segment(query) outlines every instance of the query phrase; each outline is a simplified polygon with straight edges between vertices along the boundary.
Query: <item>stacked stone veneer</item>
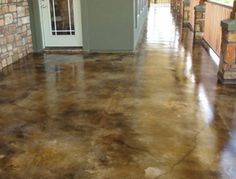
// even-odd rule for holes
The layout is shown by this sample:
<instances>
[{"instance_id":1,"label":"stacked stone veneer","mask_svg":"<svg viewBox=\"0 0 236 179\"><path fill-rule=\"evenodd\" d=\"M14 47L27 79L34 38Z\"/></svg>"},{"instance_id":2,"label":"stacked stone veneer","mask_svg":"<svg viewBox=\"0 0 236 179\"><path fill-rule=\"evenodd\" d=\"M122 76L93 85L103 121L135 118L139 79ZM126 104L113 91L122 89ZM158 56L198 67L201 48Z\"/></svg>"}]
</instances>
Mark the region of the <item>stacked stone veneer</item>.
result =
<instances>
[{"instance_id":1,"label":"stacked stone veneer","mask_svg":"<svg viewBox=\"0 0 236 179\"><path fill-rule=\"evenodd\" d=\"M195 11L194 29L194 39L197 41L199 41L203 39L204 32L205 20L205 4L202 4L198 5L194 7Z\"/></svg>"},{"instance_id":2,"label":"stacked stone veneer","mask_svg":"<svg viewBox=\"0 0 236 179\"><path fill-rule=\"evenodd\" d=\"M28 2L27 0L0 0L0 69L1 69L24 57L28 54L32 52L32 39L30 25L29 9Z\"/></svg>"},{"instance_id":3,"label":"stacked stone veneer","mask_svg":"<svg viewBox=\"0 0 236 179\"><path fill-rule=\"evenodd\" d=\"M184 0L183 5L183 21L184 25L189 25L190 23L190 0Z\"/></svg>"},{"instance_id":4,"label":"stacked stone veneer","mask_svg":"<svg viewBox=\"0 0 236 179\"><path fill-rule=\"evenodd\" d=\"M183 1L181 0L171 0L171 9L177 14L175 15L182 16L183 12L182 13L183 5Z\"/></svg>"},{"instance_id":5,"label":"stacked stone veneer","mask_svg":"<svg viewBox=\"0 0 236 179\"><path fill-rule=\"evenodd\" d=\"M220 81L221 82L227 84L227 83L232 84L236 84L236 20L230 19L229 20L225 20L221 22L222 28L222 35L221 54L221 58L219 67L218 78Z\"/></svg>"},{"instance_id":6,"label":"stacked stone veneer","mask_svg":"<svg viewBox=\"0 0 236 179\"><path fill-rule=\"evenodd\" d=\"M236 84L236 1L234 1L234 4L230 19L224 20L221 22L222 30L222 36L221 49L220 62L218 74L218 78L221 83L226 84Z\"/></svg>"}]
</instances>

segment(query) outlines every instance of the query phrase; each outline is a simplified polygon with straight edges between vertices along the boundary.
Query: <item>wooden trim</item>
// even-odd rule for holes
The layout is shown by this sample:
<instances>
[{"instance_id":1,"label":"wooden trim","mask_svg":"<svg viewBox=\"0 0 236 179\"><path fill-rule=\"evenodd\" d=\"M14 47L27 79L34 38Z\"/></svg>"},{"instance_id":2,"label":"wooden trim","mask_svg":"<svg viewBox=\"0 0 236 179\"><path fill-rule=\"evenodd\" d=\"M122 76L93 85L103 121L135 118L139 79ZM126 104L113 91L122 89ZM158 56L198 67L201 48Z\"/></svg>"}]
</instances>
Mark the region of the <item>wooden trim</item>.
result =
<instances>
[{"instance_id":1,"label":"wooden trim","mask_svg":"<svg viewBox=\"0 0 236 179\"><path fill-rule=\"evenodd\" d=\"M233 4L232 6L227 4L222 3L212 0L208 0L207 3L210 3L221 6L231 9L233 9Z\"/></svg>"}]
</instances>

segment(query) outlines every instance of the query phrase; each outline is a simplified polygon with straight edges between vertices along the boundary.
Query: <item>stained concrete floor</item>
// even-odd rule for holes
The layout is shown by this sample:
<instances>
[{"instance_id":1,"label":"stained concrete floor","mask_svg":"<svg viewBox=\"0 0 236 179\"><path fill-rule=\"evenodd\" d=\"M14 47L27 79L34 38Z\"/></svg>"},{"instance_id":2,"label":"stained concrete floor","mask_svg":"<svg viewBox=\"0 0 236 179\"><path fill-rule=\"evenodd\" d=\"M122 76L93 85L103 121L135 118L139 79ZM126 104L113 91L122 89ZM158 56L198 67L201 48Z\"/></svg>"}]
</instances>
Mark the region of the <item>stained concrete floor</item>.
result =
<instances>
[{"instance_id":1,"label":"stained concrete floor","mask_svg":"<svg viewBox=\"0 0 236 179\"><path fill-rule=\"evenodd\" d=\"M15 64L4 71L0 77L0 178L7 179L58 179L62 178L87 179L152 179L156 178L167 179L236 179L236 86L224 86L217 83L217 65L203 48L198 44L192 44L192 33L186 29L181 30L180 25L176 24L167 7L151 7L149 16L147 32L143 43L137 54L106 54L76 55L49 54L43 56L33 57Z\"/></svg>"}]
</instances>

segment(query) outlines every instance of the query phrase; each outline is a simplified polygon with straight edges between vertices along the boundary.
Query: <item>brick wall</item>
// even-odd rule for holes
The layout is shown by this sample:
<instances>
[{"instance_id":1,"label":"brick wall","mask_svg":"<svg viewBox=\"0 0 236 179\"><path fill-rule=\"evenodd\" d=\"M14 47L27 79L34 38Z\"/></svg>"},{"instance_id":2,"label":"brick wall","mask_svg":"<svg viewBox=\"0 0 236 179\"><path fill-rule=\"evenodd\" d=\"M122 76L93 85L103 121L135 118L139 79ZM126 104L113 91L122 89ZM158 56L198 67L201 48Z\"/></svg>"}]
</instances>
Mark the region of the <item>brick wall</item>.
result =
<instances>
[{"instance_id":1,"label":"brick wall","mask_svg":"<svg viewBox=\"0 0 236 179\"><path fill-rule=\"evenodd\" d=\"M32 52L32 39L30 27L29 9L28 2L27 0L0 0L0 70L3 68L24 57L28 54Z\"/></svg>"}]
</instances>

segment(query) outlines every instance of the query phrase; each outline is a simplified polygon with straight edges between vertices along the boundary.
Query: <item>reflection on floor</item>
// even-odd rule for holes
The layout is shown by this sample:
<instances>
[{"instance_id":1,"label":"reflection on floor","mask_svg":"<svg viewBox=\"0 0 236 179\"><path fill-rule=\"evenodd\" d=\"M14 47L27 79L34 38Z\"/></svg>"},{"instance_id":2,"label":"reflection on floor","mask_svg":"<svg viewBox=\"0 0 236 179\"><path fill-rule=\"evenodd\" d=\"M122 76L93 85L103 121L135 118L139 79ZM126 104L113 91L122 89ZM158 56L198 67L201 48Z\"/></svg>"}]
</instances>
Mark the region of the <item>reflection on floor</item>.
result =
<instances>
[{"instance_id":1,"label":"reflection on floor","mask_svg":"<svg viewBox=\"0 0 236 179\"><path fill-rule=\"evenodd\" d=\"M199 44L192 45L192 35L189 30L181 28L171 15L168 7L153 6L150 10L146 37L138 53L134 55L120 54L65 55L57 54L49 54L28 59L17 64L0 76L0 178L9 179L59 178L129 179L160 178L175 179L197 179L236 178L236 95L234 86L223 86L217 83L217 67L203 48Z\"/></svg>"}]
</instances>

